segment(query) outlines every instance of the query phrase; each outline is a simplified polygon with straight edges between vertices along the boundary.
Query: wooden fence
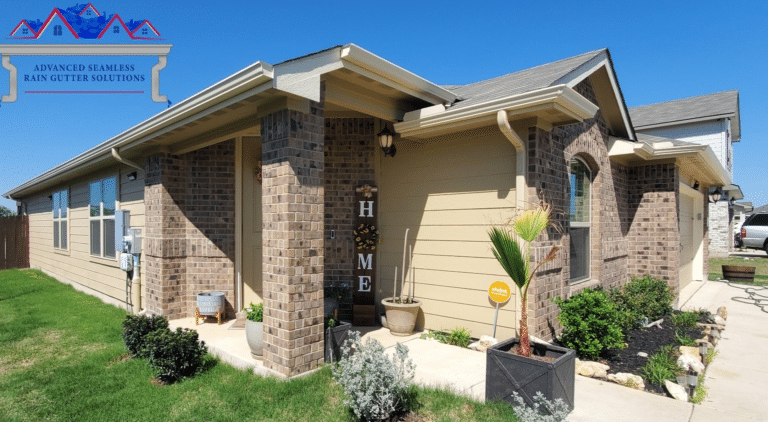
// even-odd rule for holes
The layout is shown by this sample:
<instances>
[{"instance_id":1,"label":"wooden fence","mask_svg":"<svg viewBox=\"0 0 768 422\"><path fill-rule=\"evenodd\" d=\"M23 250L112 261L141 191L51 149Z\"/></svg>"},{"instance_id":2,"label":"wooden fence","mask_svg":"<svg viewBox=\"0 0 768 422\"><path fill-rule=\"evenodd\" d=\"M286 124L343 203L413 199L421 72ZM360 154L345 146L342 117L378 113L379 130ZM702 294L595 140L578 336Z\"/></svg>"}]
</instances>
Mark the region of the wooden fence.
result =
<instances>
[{"instance_id":1,"label":"wooden fence","mask_svg":"<svg viewBox=\"0 0 768 422\"><path fill-rule=\"evenodd\" d=\"M29 268L29 221L27 216L17 216L15 217L0 217L0 270L12 268Z\"/></svg>"}]
</instances>

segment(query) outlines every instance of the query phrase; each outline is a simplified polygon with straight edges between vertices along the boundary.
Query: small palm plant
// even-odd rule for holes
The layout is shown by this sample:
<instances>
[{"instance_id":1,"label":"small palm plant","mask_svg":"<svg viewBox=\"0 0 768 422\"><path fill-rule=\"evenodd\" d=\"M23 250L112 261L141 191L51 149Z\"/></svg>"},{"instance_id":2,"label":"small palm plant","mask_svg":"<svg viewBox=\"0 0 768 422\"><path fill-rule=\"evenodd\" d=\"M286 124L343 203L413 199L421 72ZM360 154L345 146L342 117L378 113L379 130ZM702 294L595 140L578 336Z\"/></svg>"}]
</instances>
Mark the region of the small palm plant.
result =
<instances>
[{"instance_id":1,"label":"small palm plant","mask_svg":"<svg viewBox=\"0 0 768 422\"><path fill-rule=\"evenodd\" d=\"M559 247L555 246L549 251L546 257L531 268L530 257L530 243L549 225L551 209L546 206L526 211L511 223L515 235L508 230L496 227L491 228L489 235L493 245L493 254L507 273L512 279L518 288L521 300L520 343L517 354L528 357L532 356L528 330L527 295L531 280L540 266L554 259ZM522 248L520 240L525 241L525 252Z\"/></svg>"}]
</instances>

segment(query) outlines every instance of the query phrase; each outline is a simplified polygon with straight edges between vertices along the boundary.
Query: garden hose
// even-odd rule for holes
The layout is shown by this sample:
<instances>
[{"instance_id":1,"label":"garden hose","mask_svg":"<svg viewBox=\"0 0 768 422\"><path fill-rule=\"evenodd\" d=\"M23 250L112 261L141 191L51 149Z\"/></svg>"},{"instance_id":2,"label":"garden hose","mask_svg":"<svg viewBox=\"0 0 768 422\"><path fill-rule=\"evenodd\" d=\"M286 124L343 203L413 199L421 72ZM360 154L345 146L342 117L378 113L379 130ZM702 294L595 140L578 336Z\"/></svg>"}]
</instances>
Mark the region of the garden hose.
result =
<instances>
[{"instance_id":1,"label":"garden hose","mask_svg":"<svg viewBox=\"0 0 768 422\"><path fill-rule=\"evenodd\" d=\"M768 286L746 286L742 284L738 285L737 284L725 279L720 279L719 282L725 282L731 287L732 287L744 290L749 297L742 297L736 296L731 298L731 300L742 303L754 305L758 307L764 312L768 313L768 295L760 294L768 292Z\"/></svg>"}]
</instances>

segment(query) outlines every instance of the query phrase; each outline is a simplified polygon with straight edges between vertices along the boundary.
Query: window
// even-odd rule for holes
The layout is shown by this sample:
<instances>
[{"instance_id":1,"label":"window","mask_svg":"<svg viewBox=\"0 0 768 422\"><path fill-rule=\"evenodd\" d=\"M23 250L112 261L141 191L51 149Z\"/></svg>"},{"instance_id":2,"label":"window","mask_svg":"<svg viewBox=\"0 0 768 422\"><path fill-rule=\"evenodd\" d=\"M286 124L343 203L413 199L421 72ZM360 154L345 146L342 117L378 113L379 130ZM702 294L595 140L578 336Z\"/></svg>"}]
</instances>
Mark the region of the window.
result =
<instances>
[{"instance_id":1,"label":"window","mask_svg":"<svg viewBox=\"0 0 768 422\"><path fill-rule=\"evenodd\" d=\"M146 35L148 34L148 30L145 26L145 28L142 28L142 35Z\"/></svg>"},{"instance_id":2,"label":"window","mask_svg":"<svg viewBox=\"0 0 768 422\"><path fill-rule=\"evenodd\" d=\"M114 27L113 25L113 33L120 33L120 31L119 26L115 25Z\"/></svg>"},{"instance_id":3,"label":"window","mask_svg":"<svg viewBox=\"0 0 768 422\"><path fill-rule=\"evenodd\" d=\"M589 278L590 249L590 193L591 175L589 169L585 163L578 159L571 160L570 173L570 274L571 281L581 281Z\"/></svg>"},{"instance_id":4,"label":"window","mask_svg":"<svg viewBox=\"0 0 768 422\"><path fill-rule=\"evenodd\" d=\"M116 203L117 189L117 181L114 176L90 183L90 250L92 255L101 257L112 258L116 257L115 250L115 235L114 231L115 223L114 219Z\"/></svg>"},{"instance_id":5,"label":"window","mask_svg":"<svg viewBox=\"0 0 768 422\"><path fill-rule=\"evenodd\" d=\"M62 34L62 29L61 25L55 25L54 28L54 36L61 36Z\"/></svg>"},{"instance_id":6,"label":"window","mask_svg":"<svg viewBox=\"0 0 768 422\"><path fill-rule=\"evenodd\" d=\"M86 14L87 16L91 16L92 15L92 11L90 8L86 10Z\"/></svg>"},{"instance_id":7,"label":"window","mask_svg":"<svg viewBox=\"0 0 768 422\"><path fill-rule=\"evenodd\" d=\"M68 246L68 217L68 190L63 190L54 193L52 196L53 226L53 246L57 249L66 250Z\"/></svg>"},{"instance_id":8,"label":"window","mask_svg":"<svg viewBox=\"0 0 768 422\"><path fill-rule=\"evenodd\" d=\"M22 29L22 33L23 35L27 35L28 33L28 28L24 27Z\"/></svg>"}]
</instances>

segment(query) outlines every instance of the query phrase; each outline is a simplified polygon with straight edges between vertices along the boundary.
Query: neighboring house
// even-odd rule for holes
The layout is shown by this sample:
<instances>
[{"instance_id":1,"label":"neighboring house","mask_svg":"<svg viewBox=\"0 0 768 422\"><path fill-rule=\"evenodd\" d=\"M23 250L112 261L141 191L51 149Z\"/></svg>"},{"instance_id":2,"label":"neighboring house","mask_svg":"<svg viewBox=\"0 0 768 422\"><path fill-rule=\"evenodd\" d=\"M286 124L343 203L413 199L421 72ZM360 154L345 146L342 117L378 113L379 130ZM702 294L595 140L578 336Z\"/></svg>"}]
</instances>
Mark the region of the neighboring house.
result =
<instances>
[{"instance_id":1,"label":"neighboring house","mask_svg":"<svg viewBox=\"0 0 768 422\"><path fill-rule=\"evenodd\" d=\"M639 136L652 136L669 138L696 144L708 145L714 152L720 162L727 170L732 180L733 176L733 143L741 140L740 125L739 94L737 90L716 93L631 108L630 113L635 128ZM710 204L709 223L709 247L710 257L727 257L734 247L734 215L733 200L743 199L743 195L737 185L730 185L723 188L724 193L720 202Z\"/></svg>"},{"instance_id":2,"label":"neighboring house","mask_svg":"<svg viewBox=\"0 0 768 422\"><path fill-rule=\"evenodd\" d=\"M731 184L730 176L709 146L660 140L637 139L607 48L469 85L436 85L351 43L272 65L259 61L5 194L19 201L30 220L30 264L120 306L127 306L125 273L119 270L114 249L114 209L130 209L132 226L144 229L141 308L176 319L193 315L197 292L224 290L230 315L251 301L265 303L264 366L289 377L313 369L322 361L324 284L350 283L354 292L364 292L370 285L354 273L364 269L373 280L376 303L391 294L396 267L402 272L403 240L407 229L414 260L406 278L414 280L414 293L423 303L418 325L428 328L468 327L474 336L490 333L495 309L486 292L492 281L509 280L491 252L487 229L539 204L552 205L554 225L530 246L537 261L556 245L561 252L536 275L529 294L530 324L533 335L548 339L560 331L557 307L549 298L570 295L586 287L624 285L632 275L649 274L667 281L675 293L692 280L702 280L707 268L707 189ZM377 218L381 243L362 255L353 236L357 218ZM516 299L501 307L498 337L516 336L520 312ZM376 136L384 127L395 132L396 155L385 157ZM377 196L365 197L367 184L377 188Z\"/></svg>"},{"instance_id":3,"label":"neighboring house","mask_svg":"<svg viewBox=\"0 0 768 422\"><path fill-rule=\"evenodd\" d=\"M41 41L62 42L62 39L73 39L158 40L160 35L148 20L131 20L125 24L118 14L105 15L99 12L90 2L86 4L80 4L64 9L55 7L44 22L39 19L33 20L22 20L10 33L11 39L32 39Z\"/></svg>"}]
</instances>

